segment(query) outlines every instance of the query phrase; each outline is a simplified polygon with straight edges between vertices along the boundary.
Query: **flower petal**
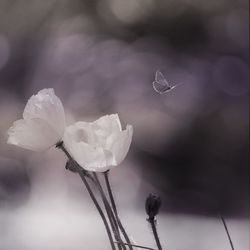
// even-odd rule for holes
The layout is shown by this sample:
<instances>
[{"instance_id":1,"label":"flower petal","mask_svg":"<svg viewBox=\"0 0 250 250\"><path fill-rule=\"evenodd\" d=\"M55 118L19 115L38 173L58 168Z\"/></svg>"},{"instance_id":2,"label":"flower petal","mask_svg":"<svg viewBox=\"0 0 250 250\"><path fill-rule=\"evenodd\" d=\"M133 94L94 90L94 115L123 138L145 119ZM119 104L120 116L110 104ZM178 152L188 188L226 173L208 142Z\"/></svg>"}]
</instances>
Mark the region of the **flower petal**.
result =
<instances>
[{"instance_id":1,"label":"flower petal","mask_svg":"<svg viewBox=\"0 0 250 250\"><path fill-rule=\"evenodd\" d=\"M84 143L77 143L75 149L72 153L72 154L74 158L79 164L81 166L86 170L90 171L99 172L103 172L107 170L112 166L114 165L114 158L112 153L111 152L100 147L99 148L95 148L88 144Z\"/></svg>"},{"instance_id":2,"label":"flower petal","mask_svg":"<svg viewBox=\"0 0 250 250\"><path fill-rule=\"evenodd\" d=\"M112 133L121 131L122 130L120 120L118 114L114 114L110 115L107 115L102 117L95 121L91 123L89 123L92 129L92 140L88 142L94 146L99 146L105 148L106 143L107 139Z\"/></svg>"},{"instance_id":3,"label":"flower petal","mask_svg":"<svg viewBox=\"0 0 250 250\"><path fill-rule=\"evenodd\" d=\"M126 130L112 134L107 140L106 149L112 152L114 156L116 163L116 165L118 165L123 161L127 154L132 140L133 131L133 127L131 125L127 125L126 128Z\"/></svg>"},{"instance_id":4,"label":"flower petal","mask_svg":"<svg viewBox=\"0 0 250 250\"><path fill-rule=\"evenodd\" d=\"M47 149L54 145L61 139L50 125L43 120L39 118L35 118L33 119L27 119L17 120L13 125L8 131L9 138L7 143L19 146L23 148L35 151L42 151Z\"/></svg>"},{"instance_id":5,"label":"flower petal","mask_svg":"<svg viewBox=\"0 0 250 250\"><path fill-rule=\"evenodd\" d=\"M42 120L46 121L54 130L58 135L62 137L64 132L65 126L65 118L64 109L62 104L60 100L55 94L53 89L43 89L29 99L24 110L23 117L25 120L28 119L39 118Z\"/></svg>"},{"instance_id":6,"label":"flower petal","mask_svg":"<svg viewBox=\"0 0 250 250\"><path fill-rule=\"evenodd\" d=\"M103 172L113 167L118 165L125 157L129 149L132 139L133 129L131 125L127 126L126 130L122 131L120 121L118 115L110 115L99 118L97 121L91 123L83 122L78 122L66 128L65 134L63 139L65 146L75 160L85 169L91 171L99 172Z\"/></svg>"},{"instance_id":7,"label":"flower petal","mask_svg":"<svg viewBox=\"0 0 250 250\"><path fill-rule=\"evenodd\" d=\"M94 147L105 147L107 139L112 133L121 131L121 126L120 121L118 115L106 115L108 116L104 116L97 120L93 122L78 122L73 125L77 127L77 131L75 134L77 142L78 141L82 141L91 145Z\"/></svg>"},{"instance_id":8,"label":"flower petal","mask_svg":"<svg viewBox=\"0 0 250 250\"><path fill-rule=\"evenodd\" d=\"M67 127L63 139L65 146L72 156L78 163L80 165L85 169L90 171L94 171L101 172L106 171L109 167L115 163L113 155L110 151L106 150L101 147L95 146L88 143L88 132L91 132L91 130L88 130L88 124L83 122L79 122L74 125Z\"/></svg>"},{"instance_id":9,"label":"flower petal","mask_svg":"<svg viewBox=\"0 0 250 250\"><path fill-rule=\"evenodd\" d=\"M122 129L120 121L118 114L110 114L112 115L107 115L103 116L97 120L92 123L93 128L96 130L101 130L109 132L110 134L116 131L121 131Z\"/></svg>"}]
</instances>

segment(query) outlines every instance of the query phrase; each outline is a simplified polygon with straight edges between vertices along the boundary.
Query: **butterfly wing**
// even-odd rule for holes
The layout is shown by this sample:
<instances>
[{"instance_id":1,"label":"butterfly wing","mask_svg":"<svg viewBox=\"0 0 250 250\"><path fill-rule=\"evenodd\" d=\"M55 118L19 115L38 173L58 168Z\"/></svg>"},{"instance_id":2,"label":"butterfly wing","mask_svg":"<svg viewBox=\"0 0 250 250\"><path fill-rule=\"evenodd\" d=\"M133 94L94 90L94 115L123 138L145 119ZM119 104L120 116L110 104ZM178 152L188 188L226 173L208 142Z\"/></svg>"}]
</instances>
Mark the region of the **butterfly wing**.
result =
<instances>
[{"instance_id":1,"label":"butterfly wing","mask_svg":"<svg viewBox=\"0 0 250 250\"><path fill-rule=\"evenodd\" d=\"M167 92L172 89L171 88L169 84L161 72L157 70L156 73L155 77L155 81L153 81L152 86L153 84L153 88L157 93L162 94Z\"/></svg>"},{"instance_id":2,"label":"butterfly wing","mask_svg":"<svg viewBox=\"0 0 250 250\"><path fill-rule=\"evenodd\" d=\"M161 72L158 70L157 69L155 76L155 81L159 83L160 84L167 86L170 88L171 87L170 85L162 73L163 72Z\"/></svg>"},{"instance_id":3,"label":"butterfly wing","mask_svg":"<svg viewBox=\"0 0 250 250\"><path fill-rule=\"evenodd\" d=\"M152 85L154 90L158 93L161 94L163 94L171 90L171 87L169 87L165 85L163 85L156 81L153 81Z\"/></svg>"}]
</instances>

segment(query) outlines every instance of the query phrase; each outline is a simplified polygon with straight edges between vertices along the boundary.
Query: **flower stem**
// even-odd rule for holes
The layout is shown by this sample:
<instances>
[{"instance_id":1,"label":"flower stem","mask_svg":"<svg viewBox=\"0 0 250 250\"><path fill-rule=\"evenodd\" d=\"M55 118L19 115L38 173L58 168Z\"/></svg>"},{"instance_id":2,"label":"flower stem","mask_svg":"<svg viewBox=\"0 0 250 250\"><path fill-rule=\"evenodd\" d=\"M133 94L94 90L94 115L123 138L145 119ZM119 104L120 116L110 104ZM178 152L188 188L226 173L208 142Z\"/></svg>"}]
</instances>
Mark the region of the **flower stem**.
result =
<instances>
[{"instance_id":1,"label":"flower stem","mask_svg":"<svg viewBox=\"0 0 250 250\"><path fill-rule=\"evenodd\" d=\"M102 219L106 229L110 242L112 249L115 250L115 245L114 247L113 241L111 244L111 240L112 242L113 240L110 229L109 228L107 221L104 214L101 209L101 208L98 203L88 183L83 173L81 172L79 172L79 174L87 189L91 197L91 198L95 205Z\"/></svg>"},{"instance_id":2,"label":"flower stem","mask_svg":"<svg viewBox=\"0 0 250 250\"><path fill-rule=\"evenodd\" d=\"M119 231L118 225L112 210L107 199L100 182L96 173L94 172L93 174L95 182L98 188L102 198L107 214L110 221L111 226L115 237L118 242L119 242L118 247L120 250L121 248L121 247L126 250L126 247L123 242L120 236Z\"/></svg>"},{"instance_id":3,"label":"flower stem","mask_svg":"<svg viewBox=\"0 0 250 250\"><path fill-rule=\"evenodd\" d=\"M155 249L148 247L143 246L135 244L131 244L125 243L123 244L130 246L128 245L133 246L135 246L133 247L144 249L151 250L155 250ZM118 244L120 243L115 241L114 243Z\"/></svg>"},{"instance_id":4,"label":"flower stem","mask_svg":"<svg viewBox=\"0 0 250 250\"><path fill-rule=\"evenodd\" d=\"M149 218L148 220L152 228L153 233L158 249L158 250L162 250L162 248L158 235L156 227L156 220L153 218Z\"/></svg>"},{"instance_id":5,"label":"flower stem","mask_svg":"<svg viewBox=\"0 0 250 250\"><path fill-rule=\"evenodd\" d=\"M108 172L107 171L103 173L104 175L106 184L110 199L112 207L116 216L118 217L118 215L116 205L114 200L112 191L109 180Z\"/></svg>"},{"instance_id":6,"label":"flower stem","mask_svg":"<svg viewBox=\"0 0 250 250\"><path fill-rule=\"evenodd\" d=\"M116 248L114 244L112 236L108 223L104 214L102 211L102 210L89 185L86 179L86 174L84 170L80 167L78 165L71 156L64 146L62 142L56 146L61 149L66 155L69 159L74 165L75 169L73 170L76 171L78 173L86 187L89 194L98 212L102 219L107 232L108 236L111 246L112 250L116 250Z\"/></svg>"},{"instance_id":7,"label":"flower stem","mask_svg":"<svg viewBox=\"0 0 250 250\"><path fill-rule=\"evenodd\" d=\"M230 245L232 250L234 250L234 248L232 240L230 236L230 234L225 220L222 214L223 213L219 213L220 217L226 232Z\"/></svg>"},{"instance_id":8,"label":"flower stem","mask_svg":"<svg viewBox=\"0 0 250 250\"><path fill-rule=\"evenodd\" d=\"M104 172L105 183L106 183L107 188L108 192L112 207L116 217L117 222L121 231L124 236L124 237L128 244L130 250L133 250L133 248L129 238L122 224L118 215L117 208L114 199L111 187L109 180L108 172Z\"/></svg>"}]
</instances>

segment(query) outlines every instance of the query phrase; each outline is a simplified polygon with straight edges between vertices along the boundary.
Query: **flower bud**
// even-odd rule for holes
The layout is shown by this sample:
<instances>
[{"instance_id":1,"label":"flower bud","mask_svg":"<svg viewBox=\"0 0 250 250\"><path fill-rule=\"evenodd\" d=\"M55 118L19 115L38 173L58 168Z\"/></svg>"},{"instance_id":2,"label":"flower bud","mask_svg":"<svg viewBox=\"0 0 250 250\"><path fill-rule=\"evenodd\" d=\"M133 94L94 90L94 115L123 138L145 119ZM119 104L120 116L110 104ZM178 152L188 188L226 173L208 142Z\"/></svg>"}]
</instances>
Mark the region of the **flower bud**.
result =
<instances>
[{"instance_id":1,"label":"flower bud","mask_svg":"<svg viewBox=\"0 0 250 250\"><path fill-rule=\"evenodd\" d=\"M153 220L158 213L161 205L161 199L160 197L155 195L149 194L149 195L146 200L145 204L145 208L147 215L148 213L149 218L147 219L152 220Z\"/></svg>"}]
</instances>

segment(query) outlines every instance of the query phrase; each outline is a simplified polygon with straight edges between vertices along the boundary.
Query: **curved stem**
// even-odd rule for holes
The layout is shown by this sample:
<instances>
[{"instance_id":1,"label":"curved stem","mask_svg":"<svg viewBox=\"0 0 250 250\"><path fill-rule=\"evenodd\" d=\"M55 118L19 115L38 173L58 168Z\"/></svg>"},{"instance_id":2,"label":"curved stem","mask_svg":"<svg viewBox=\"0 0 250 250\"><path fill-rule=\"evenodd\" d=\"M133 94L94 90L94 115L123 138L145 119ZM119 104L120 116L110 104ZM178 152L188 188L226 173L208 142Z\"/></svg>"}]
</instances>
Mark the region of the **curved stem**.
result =
<instances>
[{"instance_id":1,"label":"curved stem","mask_svg":"<svg viewBox=\"0 0 250 250\"><path fill-rule=\"evenodd\" d=\"M151 219L150 217L149 222L151 225L153 233L158 249L158 250L162 250L162 248L158 235L156 227L156 222L154 218Z\"/></svg>"},{"instance_id":2,"label":"curved stem","mask_svg":"<svg viewBox=\"0 0 250 250\"><path fill-rule=\"evenodd\" d=\"M221 220L225 229L229 242L232 250L234 250L234 248L232 240L230 236L230 234L225 220L221 212L220 214L219 212Z\"/></svg>"},{"instance_id":3,"label":"curved stem","mask_svg":"<svg viewBox=\"0 0 250 250\"><path fill-rule=\"evenodd\" d=\"M109 228L109 226L104 214L100 206L91 189L86 179L86 174L81 167L81 170L79 167L66 149L63 144L64 143L61 143L56 146L59 148L63 151L72 163L74 163L75 171L78 173L86 187L89 194L92 200L102 219L107 232L108 236L111 246L112 250L116 250L116 248L114 244L111 232Z\"/></svg>"},{"instance_id":4,"label":"curved stem","mask_svg":"<svg viewBox=\"0 0 250 250\"><path fill-rule=\"evenodd\" d=\"M94 180L97 185L98 189L100 193L105 207L107 212L108 217L110 221L111 226L115 237L118 242L119 242L118 247L120 250L121 248L121 247L126 250L126 247L123 242L120 236L119 231L119 230L115 217L111 208L104 192L101 185L97 175L94 171L93 176L94 174Z\"/></svg>"},{"instance_id":5,"label":"curved stem","mask_svg":"<svg viewBox=\"0 0 250 250\"><path fill-rule=\"evenodd\" d=\"M109 180L108 173L109 172L104 172L105 183L106 183L107 188L111 203L113 209L115 214L118 225L128 244L126 245L128 245L130 250L133 250L133 248L129 238L119 218L116 206L113 195Z\"/></svg>"}]
</instances>

